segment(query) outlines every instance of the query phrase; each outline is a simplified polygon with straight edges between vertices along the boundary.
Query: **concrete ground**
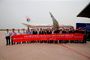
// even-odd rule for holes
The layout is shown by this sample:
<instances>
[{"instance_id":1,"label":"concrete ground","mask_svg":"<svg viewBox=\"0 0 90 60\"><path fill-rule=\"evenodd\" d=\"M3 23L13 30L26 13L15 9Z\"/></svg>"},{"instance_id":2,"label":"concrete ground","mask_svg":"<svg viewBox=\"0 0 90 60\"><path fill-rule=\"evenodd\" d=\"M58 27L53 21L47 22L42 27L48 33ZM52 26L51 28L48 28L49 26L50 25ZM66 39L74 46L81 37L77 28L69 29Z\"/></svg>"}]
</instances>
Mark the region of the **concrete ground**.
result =
<instances>
[{"instance_id":1,"label":"concrete ground","mask_svg":"<svg viewBox=\"0 0 90 60\"><path fill-rule=\"evenodd\" d=\"M0 60L90 60L90 51L89 53L90 49L90 42L88 42L85 44L75 43L77 44L73 43L61 44L54 44L40 43L25 44L24 44L13 45L7 46L5 44L4 32L0 32Z\"/></svg>"}]
</instances>

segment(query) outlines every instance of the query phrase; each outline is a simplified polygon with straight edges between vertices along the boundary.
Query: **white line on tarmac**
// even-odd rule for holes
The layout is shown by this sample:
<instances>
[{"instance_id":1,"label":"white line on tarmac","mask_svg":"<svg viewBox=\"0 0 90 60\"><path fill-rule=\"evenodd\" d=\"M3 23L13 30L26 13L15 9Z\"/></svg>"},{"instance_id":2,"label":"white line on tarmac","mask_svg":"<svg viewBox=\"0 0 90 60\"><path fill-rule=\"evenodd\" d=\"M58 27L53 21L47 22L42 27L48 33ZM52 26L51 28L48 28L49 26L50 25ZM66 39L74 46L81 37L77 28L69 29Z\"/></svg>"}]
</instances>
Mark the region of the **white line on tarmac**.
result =
<instances>
[{"instance_id":1,"label":"white line on tarmac","mask_svg":"<svg viewBox=\"0 0 90 60\"><path fill-rule=\"evenodd\" d=\"M81 53L82 52L79 52L74 49L70 48L71 47L64 44L59 44L62 46L68 49L69 50L74 52L86 58L90 59L90 57L86 55Z\"/></svg>"}]
</instances>

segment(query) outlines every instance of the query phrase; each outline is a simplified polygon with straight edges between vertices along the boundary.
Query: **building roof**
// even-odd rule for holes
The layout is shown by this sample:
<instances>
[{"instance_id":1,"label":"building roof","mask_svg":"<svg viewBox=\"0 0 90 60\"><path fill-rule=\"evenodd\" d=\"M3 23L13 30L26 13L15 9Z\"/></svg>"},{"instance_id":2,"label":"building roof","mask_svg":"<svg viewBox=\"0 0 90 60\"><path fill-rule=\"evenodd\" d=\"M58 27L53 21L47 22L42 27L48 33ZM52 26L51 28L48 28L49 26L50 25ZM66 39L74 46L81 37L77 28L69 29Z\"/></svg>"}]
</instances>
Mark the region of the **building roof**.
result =
<instances>
[{"instance_id":1,"label":"building roof","mask_svg":"<svg viewBox=\"0 0 90 60\"><path fill-rule=\"evenodd\" d=\"M85 17L90 18L90 3L76 16L78 17Z\"/></svg>"}]
</instances>

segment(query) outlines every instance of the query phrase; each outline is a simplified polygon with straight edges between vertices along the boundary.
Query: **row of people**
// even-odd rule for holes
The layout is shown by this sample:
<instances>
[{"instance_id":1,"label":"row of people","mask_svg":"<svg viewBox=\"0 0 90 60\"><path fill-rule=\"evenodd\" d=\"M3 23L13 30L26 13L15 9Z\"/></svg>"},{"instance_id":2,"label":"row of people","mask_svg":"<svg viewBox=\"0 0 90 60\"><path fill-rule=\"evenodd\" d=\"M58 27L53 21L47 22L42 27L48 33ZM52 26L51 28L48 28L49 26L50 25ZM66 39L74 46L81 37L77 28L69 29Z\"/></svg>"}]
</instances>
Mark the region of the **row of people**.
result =
<instances>
[{"instance_id":1,"label":"row of people","mask_svg":"<svg viewBox=\"0 0 90 60\"><path fill-rule=\"evenodd\" d=\"M19 28L16 33L15 29L12 29L11 33L8 28L6 31L7 31L6 34L6 45L9 45L13 43L11 37L15 35L24 34L56 34L69 33L74 33L74 30L70 30L66 29L64 30L60 29L58 30L46 29L39 29L41 30L37 29L30 29L28 28L27 30L23 29L22 32Z\"/></svg>"},{"instance_id":2,"label":"row of people","mask_svg":"<svg viewBox=\"0 0 90 60\"><path fill-rule=\"evenodd\" d=\"M26 31L26 34L56 34L69 33L74 33L75 32L74 29L70 30L71 29L63 29L65 30L61 29L56 30L52 29L48 28L50 29L39 29L41 30L37 29L29 29L29 27Z\"/></svg>"}]
</instances>

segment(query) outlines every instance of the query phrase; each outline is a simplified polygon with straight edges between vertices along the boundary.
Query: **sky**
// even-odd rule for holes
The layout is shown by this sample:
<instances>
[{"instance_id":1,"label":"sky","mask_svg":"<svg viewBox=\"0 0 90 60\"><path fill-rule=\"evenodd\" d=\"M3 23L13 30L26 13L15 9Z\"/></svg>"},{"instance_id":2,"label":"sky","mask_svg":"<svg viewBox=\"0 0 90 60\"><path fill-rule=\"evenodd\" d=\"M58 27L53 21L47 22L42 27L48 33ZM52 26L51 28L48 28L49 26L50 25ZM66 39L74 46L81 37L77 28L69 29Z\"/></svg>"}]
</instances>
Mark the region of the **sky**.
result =
<instances>
[{"instance_id":1,"label":"sky","mask_svg":"<svg viewBox=\"0 0 90 60\"><path fill-rule=\"evenodd\" d=\"M76 23L90 23L90 18L78 17L77 16L88 4L90 1L90 0L0 0L0 29L13 28L25 28L25 26L21 23L25 23L33 25L52 25L52 20L49 13L50 12L52 13L59 23L59 25L70 25L76 27ZM30 22L27 22L26 19L28 17L30 18Z\"/></svg>"}]
</instances>

